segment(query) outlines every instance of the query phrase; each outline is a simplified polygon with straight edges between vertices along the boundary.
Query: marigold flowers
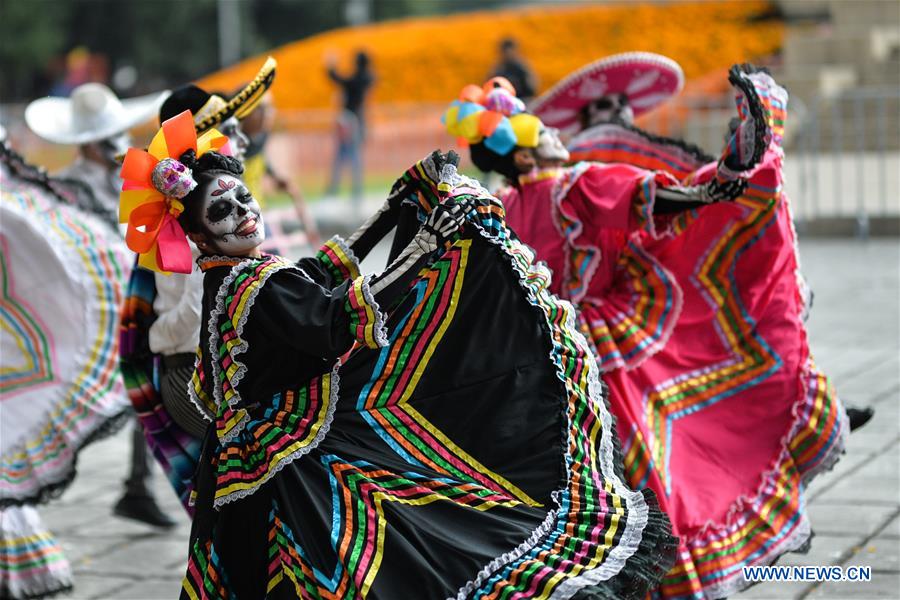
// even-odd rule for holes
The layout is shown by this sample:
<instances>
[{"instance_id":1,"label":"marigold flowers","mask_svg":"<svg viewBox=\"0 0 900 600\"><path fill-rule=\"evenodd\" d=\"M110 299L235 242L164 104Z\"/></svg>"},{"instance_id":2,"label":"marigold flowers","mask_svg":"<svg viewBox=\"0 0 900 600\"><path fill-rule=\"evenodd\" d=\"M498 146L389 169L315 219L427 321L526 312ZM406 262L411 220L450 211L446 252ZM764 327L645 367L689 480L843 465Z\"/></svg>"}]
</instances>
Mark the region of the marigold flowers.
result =
<instances>
[{"instance_id":1,"label":"marigold flowers","mask_svg":"<svg viewBox=\"0 0 900 600\"><path fill-rule=\"evenodd\" d=\"M613 53L642 50L662 54L678 61L689 79L742 62L761 58L779 50L785 33L782 22L753 19L772 10L770 1L724 1L657 4L543 6L415 18L330 31L283 46L270 53L278 59L280 73L272 88L276 106L282 109L332 108L338 104L337 90L326 76L325 57L338 53L346 62L346 71L357 49L369 52L377 79L370 100L374 104L411 103L444 103L455 96L466 83L485 80L498 59L497 47L502 38L513 37L518 41L521 54L535 72L541 92L572 71L593 60ZM254 58L206 77L200 84L211 89L234 89L254 77L260 58Z\"/></svg>"}]
</instances>

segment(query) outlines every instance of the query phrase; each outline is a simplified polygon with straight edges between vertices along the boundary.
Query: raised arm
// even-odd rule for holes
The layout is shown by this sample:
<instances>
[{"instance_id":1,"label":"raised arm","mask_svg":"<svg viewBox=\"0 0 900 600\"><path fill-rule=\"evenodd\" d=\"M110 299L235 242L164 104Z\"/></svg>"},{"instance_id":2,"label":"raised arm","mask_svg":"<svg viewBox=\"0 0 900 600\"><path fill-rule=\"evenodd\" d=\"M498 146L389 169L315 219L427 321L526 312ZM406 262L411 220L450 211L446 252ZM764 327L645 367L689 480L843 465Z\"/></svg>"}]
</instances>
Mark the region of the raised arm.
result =
<instances>
[{"instance_id":1,"label":"raised arm","mask_svg":"<svg viewBox=\"0 0 900 600\"><path fill-rule=\"evenodd\" d=\"M347 270L341 278L328 277L323 271L313 272L312 268L320 263L315 259L303 259L295 265L282 264L275 267L289 272L273 280L267 290L266 299L258 321L266 331L303 351L327 358L339 356L356 341L371 347L386 346L385 312L399 300L434 252L449 245L458 234L472 205L447 199L433 209L425 222L397 258L382 273L375 275L360 275L358 270Z\"/></svg>"},{"instance_id":2,"label":"raised arm","mask_svg":"<svg viewBox=\"0 0 900 600\"><path fill-rule=\"evenodd\" d=\"M346 243L359 260L363 260L370 252L396 225L403 199L415 199L419 193L426 194L436 194L444 164L452 164L455 168L460 158L452 151L446 155L441 154L439 150L435 151L408 169L393 185L385 202L377 212L373 215L349 237Z\"/></svg>"},{"instance_id":3,"label":"raised arm","mask_svg":"<svg viewBox=\"0 0 900 600\"><path fill-rule=\"evenodd\" d=\"M327 71L328 77L334 82L340 85L344 86L348 84L349 80L345 78L339 74L334 66L328 66Z\"/></svg>"},{"instance_id":4,"label":"raised arm","mask_svg":"<svg viewBox=\"0 0 900 600\"><path fill-rule=\"evenodd\" d=\"M425 222L399 255L382 273L374 277L370 285L372 293L379 303L385 306L391 306L402 294L433 252L449 244L458 234L469 211L474 207L470 204L447 201L435 207Z\"/></svg>"},{"instance_id":5,"label":"raised arm","mask_svg":"<svg viewBox=\"0 0 900 600\"><path fill-rule=\"evenodd\" d=\"M716 179L701 185L689 186L675 185L657 188L654 209L654 214L667 214L690 210L715 202L732 201L741 195L747 187L747 181L741 178L721 181Z\"/></svg>"}]
</instances>

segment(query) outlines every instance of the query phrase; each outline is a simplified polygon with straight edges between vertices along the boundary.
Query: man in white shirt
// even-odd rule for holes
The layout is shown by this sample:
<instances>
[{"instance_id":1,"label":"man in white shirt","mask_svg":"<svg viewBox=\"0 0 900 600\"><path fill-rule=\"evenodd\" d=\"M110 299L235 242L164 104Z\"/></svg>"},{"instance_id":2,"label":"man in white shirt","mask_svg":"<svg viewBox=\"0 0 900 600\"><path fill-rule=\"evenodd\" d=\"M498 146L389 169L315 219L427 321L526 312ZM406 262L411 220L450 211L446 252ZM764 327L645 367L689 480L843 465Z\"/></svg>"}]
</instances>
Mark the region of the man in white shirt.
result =
<instances>
[{"instance_id":1,"label":"man in white shirt","mask_svg":"<svg viewBox=\"0 0 900 600\"><path fill-rule=\"evenodd\" d=\"M156 296L153 302L153 309L157 316L148 333L150 351L162 356L159 374L160 394L164 406L178 425L194 437L202 439L207 423L188 401L187 386L193 372L200 330L203 289L203 274L196 266L191 274L176 274L166 275L155 273ZM198 249L191 243L192 252L195 259L200 255Z\"/></svg>"}]
</instances>

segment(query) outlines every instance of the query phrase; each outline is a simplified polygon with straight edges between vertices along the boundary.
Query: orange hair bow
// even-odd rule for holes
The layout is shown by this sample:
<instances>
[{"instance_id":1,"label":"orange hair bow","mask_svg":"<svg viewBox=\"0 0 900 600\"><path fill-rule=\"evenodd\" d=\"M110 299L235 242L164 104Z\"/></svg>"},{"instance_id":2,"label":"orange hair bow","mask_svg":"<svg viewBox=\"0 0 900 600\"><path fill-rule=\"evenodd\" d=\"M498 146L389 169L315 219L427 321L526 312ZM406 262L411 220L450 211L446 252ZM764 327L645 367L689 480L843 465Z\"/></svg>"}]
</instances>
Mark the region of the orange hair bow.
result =
<instances>
[{"instance_id":1,"label":"orange hair bow","mask_svg":"<svg viewBox=\"0 0 900 600\"><path fill-rule=\"evenodd\" d=\"M207 130L198 139L190 111L185 111L163 123L161 128L155 135L147 151L130 147L125 156L121 172L124 182L120 196L119 221L127 224L126 243L130 249L138 253L140 266L163 273L190 273L193 268L193 260L186 234L177 219L184 209L181 199L196 186L189 169L179 162L178 158L189 149L194 149L198 157L213 149L229 155L228 138L214 129Z\"/></svg>"}]
</instances>

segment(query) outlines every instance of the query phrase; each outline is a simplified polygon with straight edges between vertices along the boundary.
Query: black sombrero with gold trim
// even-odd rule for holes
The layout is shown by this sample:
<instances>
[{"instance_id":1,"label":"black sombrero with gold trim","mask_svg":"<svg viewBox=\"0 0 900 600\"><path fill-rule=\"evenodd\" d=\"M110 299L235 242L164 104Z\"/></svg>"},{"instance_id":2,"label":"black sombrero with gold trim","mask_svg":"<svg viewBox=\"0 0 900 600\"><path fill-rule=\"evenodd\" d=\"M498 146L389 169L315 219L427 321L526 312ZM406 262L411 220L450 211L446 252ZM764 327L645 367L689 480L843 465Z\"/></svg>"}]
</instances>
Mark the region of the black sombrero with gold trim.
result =
<instances>
[{"instance_id":1,"label":"black sombrero with gold trim","mask_svg":"<svg viewBox=\"0 0 900 600\"><path fill-rule=\"evenodd\" d=\"M252 81L230 99L226 101L221 95L210 93L195 85L188 85L174 91L160 108L160 121L162 122L186 110L190 110L194 117L196 133L200 134L218 125L233 116L240 120L246 117L254 110L274 81L277 63L273 57L268 57L264 64Z\"/></svg>"}]
</instances>

